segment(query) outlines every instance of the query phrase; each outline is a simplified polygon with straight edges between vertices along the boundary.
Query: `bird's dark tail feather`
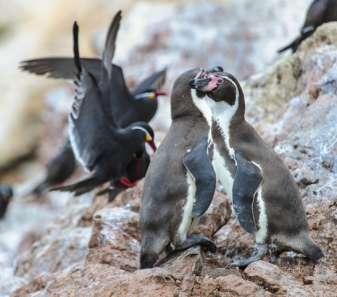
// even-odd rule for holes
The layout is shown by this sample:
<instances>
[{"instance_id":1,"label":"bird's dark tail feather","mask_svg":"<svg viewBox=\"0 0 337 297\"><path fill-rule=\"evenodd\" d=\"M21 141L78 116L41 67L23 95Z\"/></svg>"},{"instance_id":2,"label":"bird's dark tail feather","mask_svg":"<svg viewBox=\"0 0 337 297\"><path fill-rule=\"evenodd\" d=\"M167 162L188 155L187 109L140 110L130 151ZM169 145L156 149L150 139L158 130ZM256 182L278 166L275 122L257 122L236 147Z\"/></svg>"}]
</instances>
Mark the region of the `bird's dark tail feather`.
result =
<instances>
[{"instance_id":1,"label":"bird's dark tail feather","mask_svg":"<svg viewBox=\"0 0 337 297\"><path fill-rule=\"evenodd\" d=\"M74 59L74 63L76 67L78 72L81 73L82 70L80 57L79 48L79 40L78 42L79 36L78 38L79 32L79 28L77 22L75 21L73 25L73 45Z\"/></svg>"},{"instance_id":2,"label":"bird's dark tail feather","mask_svg":"<svg viewBox=\"0 0 337 297\"><path fill-rule=\"evenodd\" d=\"M33 188L30 193L31 195L39 197L39 196L43 196L41 195L46 191L49 186L47 181L44 181L42 182Z\"/></svg>"},{"instance_id":3,"label":"bird's dark tail feather","mask_svg":"<svg viewBox=\"0 0 337 297\"><path fill-rule=\"evenodd\" d=\"M90 177L90 178L85 179L73 184L51 188L50 191L52 191L73 192L75 197L91 191L98 186L102 184L102 182L94 177Z\"/></svg>"},{"instance_id":4,"label":"bird's dark tail feather","mask_svg":"<svg viewBox=\"0 0 337 297\"><path fill-rule=\"evenodd\" d=\"M291 49L293 53L297 50L298 47L303 40L304 39L302 35L298 37L289 44L286 46L282 48L277 51L279 54L284 52L290 49Z\"/></svg>"}]
</instances>

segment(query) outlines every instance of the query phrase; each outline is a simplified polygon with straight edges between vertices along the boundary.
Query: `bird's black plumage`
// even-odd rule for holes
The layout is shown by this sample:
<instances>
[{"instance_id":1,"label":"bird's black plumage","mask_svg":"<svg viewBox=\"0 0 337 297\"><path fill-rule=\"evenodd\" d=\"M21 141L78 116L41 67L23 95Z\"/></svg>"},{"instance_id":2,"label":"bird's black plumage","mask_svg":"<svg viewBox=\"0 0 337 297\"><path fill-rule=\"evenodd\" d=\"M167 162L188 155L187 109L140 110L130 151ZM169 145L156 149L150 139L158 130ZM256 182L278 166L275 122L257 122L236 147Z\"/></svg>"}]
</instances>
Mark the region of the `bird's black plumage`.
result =
<instances>
[{"instance_id":1,"label":"bird's black plumage","mask_svg":"<svg viewBox=\"0 0 337 297\"><path fill-rule=\"evenodd\" d=\"M73 27L74 49L74 63L77 68L75 98L69 118L69 133L71 144L77 160L90 172L92 173L90 177L72 185L55 188L54 190L70 191L78 195L87 192L108 181L115 181L119 180L126 175L126 169L129 163L138 155L142 154L144 150L144 144L148 135L153 134L151 127L145 123L135 123L124 129L120 129L115 122L111 110L113 107L110 100L111 94L115 91L113 87L111 74L112 64L108 62L114 49L114 42L112 41L115 37L116 27L119 26L120 16L120 11L112 21L106 41L106 46L103 55L101 66L101 78L99 82L81 63L78 47L78 27L75 22Z\"/></svg>"},{"instance_id":2,"label":"bird's black plumage","mask_svg":"<svg viewBox=\"0 0 337 297\"><path fill-rule=\"evenodd\" d=\"M0 219L3 219L5 215L9 204L13 195L13 191L12 187L5 185L1 185L0 188Z\"/></svg>"},{"instance_id":3,"label":"bird's black plumage","mask_svg":"<svg viewBox=\"0 0 337 297\"><path fill-rule=\"evenodd\" d=\"M60 151L56 155L56 156L49 161L46 167L46 175L43 180L37 185L34 188L31 192L34 195L38 196L42 195L45 191L51 187L62 183L69 178L70 178L76 169L76 160L68 137L66 141L62 147Z\"/></svg>"},{"instance_id":4,"label":"bird's black plumage","mask_svg":"<svg viewBox=\"0 0 337 297\"><path fill-rule=\"evenodd\" d=\"M131 93L128 88L125 81L122 68L110 62L113 58L116 46L115 45L121 19L121 13L119 12L114 19L109 29L103 55L103 60L99 59L81 58L79 67L84 67L98 83L102 77L102 63L104 63L109 70L111 79L109 80L112 91L110 94L110 99L102 103L109 106L104 106L104 110L108 110L107 116L120 127L124 128L137 121L148 122L152 119L156 112L158 104L156 99L158 95L163 94L159 90L165 82L166 73L166 69L154 73L141 82ZM75 157L68 139L67 139L60 153L47 164L47 177L33 191L34 194L38 194L47 187L56 185L64 182L72 175L76 168L75 163ZM24 61L20 67L24 70L40 75L46 74L53 78L73 79L76 72L76 66L72 58L56 58L46 58ZM138 176L138 180L144 177L146 171L150 160L149 155L145 152L139 160L133 160L129 167L128 173L126 177L132 182L136 182L135 175ZM137 163L137 168L142 165L141 174L132 173L133 163Z\"/></svg>"},{"instance_id":5,"label":"bird's black plumage","mask_svg":"<svg viewBox=\"0 0 337 297\"><path fill-rule=\"evenodd\" d=\"M291 43L282 48L278 50L278 53L281 53L289 49L293 52L296 52L298 47L303 41L314 33L317 28L324 23L335 21L337 21L337 0L314 0L311 4L307 12L306 18L304 23L301 29L300 35L294 39Z\"/></svg>"}]
</instances>

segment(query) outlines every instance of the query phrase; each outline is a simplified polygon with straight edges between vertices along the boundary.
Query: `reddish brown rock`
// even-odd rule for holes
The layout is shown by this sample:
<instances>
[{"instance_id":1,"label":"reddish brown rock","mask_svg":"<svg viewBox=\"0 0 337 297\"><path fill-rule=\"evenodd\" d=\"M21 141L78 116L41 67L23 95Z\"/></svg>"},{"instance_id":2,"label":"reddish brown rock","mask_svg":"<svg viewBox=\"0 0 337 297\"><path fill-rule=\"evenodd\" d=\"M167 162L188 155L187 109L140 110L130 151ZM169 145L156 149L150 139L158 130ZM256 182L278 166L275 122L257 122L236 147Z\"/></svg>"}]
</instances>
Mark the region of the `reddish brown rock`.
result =
<instances>
[{"instance_id":1,"label":"reddish brown rock","mask_svg":"<svg viewBox=\"0 0 337 297\"><path fill-rule=\"evenodd\" d=\"M244 271L245 276L250 280L262 286L267 290L273 293L289 296L305 297L314 296L310 290L306 290L295 278L282 271L279 267L264 261L258 261L249 265Z\"/></svg>"},{"instance_id":2,"label":"reddish brown rock","mask_svg":"<svg viewBox=\"0 0 337 297\"><path fill-rule=\"evenodd\" d=\"M205 235L211 239L217 231L221 229L225 225L226 225L231 216L231 207L226 196L218 192L217 191L210 207L204 215L200 218L198 226L196 228L197 232Z\"/></svg>"},{"instance_id":3,"label":"reddish brown rock","mask_svg":"<svg viewBox=\"0 0 337 297\"><path fill-rule=\"evenodd\" d=\"M87 261L92 262L104 263L116 267L127 270L135 270L138 266L138 256L140 248L138 238L138 214L124 208L103 208L95 213L93 218L94 222L93 233L89 243L90 249L89 253L87 257Z\"/></svg>"}]
</instances>

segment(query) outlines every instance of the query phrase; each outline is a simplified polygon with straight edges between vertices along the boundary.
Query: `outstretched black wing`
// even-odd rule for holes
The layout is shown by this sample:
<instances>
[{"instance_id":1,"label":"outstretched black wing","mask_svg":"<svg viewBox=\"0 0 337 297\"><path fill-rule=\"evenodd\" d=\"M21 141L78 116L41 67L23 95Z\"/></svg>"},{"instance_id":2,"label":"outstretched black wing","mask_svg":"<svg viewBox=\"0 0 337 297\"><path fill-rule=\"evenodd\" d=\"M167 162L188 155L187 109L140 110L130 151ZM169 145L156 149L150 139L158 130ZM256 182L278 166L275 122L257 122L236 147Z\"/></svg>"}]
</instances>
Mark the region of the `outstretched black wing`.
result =
<instances>
[{"instance_id":1,"label":"outstretched black wing","mask_svg":"<svg viewBox=\"0 0 337 297\"><path fill-rule=\"evenodd\" d=\"M256 197L258 188L262 180L262 174L260 169L253 163L244 158L240 152L236 152L235 155L236 163L237 167L233 185L233 206L239 221L241 225L247 232L252 233L256 232L257 230L256 222L254 218L254 200Z\"/></svg>"},{"instance_id":2,"label":"outstretched black wing","mask_svg":"<svg viewBox=\"0 0 337 297\"><path fill-rule=\"evenodd\" d=\"M206 212L212 201L216 186L216 176L210 160L207 153L208 143L206 136L191 152L186 154L183 160L183 164L190 174L193 176L196 188L196 197L195 202L192 213L193 217L199 217Z\"/></svg>"},{"instance_id":3,"label":"outstretched black wing","mask_svg":"<svg viewBox=\"0 0 337 297\"><path fill-rule=\"evenodd\" d=\"M47 75L47 77L59 79L74 79L76 74L76 69L74 63L73 58L67 57L47 57L43 58L22 61L19 67L21 70L29 72L33 74L40 75ZM101 73L101 60L94 58L81 58L81 64L91 73L99 80Z\"/></svg>"},{"instance_id":4,"label":"outstretched black wing","mask_svg":"<svg viewBox=\"0 0 337 297\"><path fill-rule=\"evenodd\" d=\"M114 131L110 127L112 123L107 122L106 116L103 108L102 99L103 95L96 80L81 64L78 47L78 27L75 22L73 29L74 41L74 63L77 69L77 78L75 81L75 97L71 112L69 116L69 133L71 144L77 159L83 166L89 170L92 170L95 163L102 152L106 151L111 144Z\"/></svg>"}]
</instances>

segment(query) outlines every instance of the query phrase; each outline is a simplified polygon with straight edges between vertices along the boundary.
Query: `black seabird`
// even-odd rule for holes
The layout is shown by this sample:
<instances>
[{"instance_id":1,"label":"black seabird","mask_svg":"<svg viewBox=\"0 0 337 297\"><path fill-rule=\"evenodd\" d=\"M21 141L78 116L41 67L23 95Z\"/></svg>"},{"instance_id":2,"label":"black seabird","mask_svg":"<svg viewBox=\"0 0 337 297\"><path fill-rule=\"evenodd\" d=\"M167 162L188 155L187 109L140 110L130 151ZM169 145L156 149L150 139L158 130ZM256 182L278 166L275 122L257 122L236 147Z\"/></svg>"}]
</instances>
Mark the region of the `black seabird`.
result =
<instances>
[{"instance_id":1,"label":"black seabird","mask_svg":"<svg viewBox=\"0 0 337 297\"><path fill-rule=\"evenodd\" d=\"M150 126L144 122L137 122L123 129L118 127L114 121L111 110L113 107L110 99L114 90L112 82L113 81L111 60L113 55L113 51L115 38L118 28L119 19L118 14L113 20L108 33L101 66L102 66L100 80L99 82L81 63L78 47L78 27L75 22L73 27L74 49L74 60L77 70L77 74L75 82L76 89L75 91L76 95L69 118L69 131L70 141L76 158L86 170L92 173L90 177L71 185L52 189L55 190L70 191L78 195L85 193L109 181L115 182L126 176L127 167L134 159L143 154L145 142L153 143L153 132Z\"/></svg>"},{"instance_id":2,"label":"black seabird","mask_svg":"<svg viewBox=\"0 0 337 297\"><path fill-rule=\"evenodd\" d=\"M112 116L115 122L119 127L124 128L138 121L149 122L154 116L158 106L157 97L165 94L159 90L165 82L166 73L166 69L154 73L141 82L131 93L126 86L122 70L118 65L111 64L111 73L112 77L111 82L114 91L111 96ZM75 157L68 138L63 147L51 161L47 165L47 173L45 179L34 188L32 194L39 195L52 186L65 182L74 172L76 168L76 164ZM72 58L42 58L23 62L21 69L37 74L44 74L48 73L51 77L58 78L74 78L76 69ZM128 166L127 175L123 180L113 185L111 189L110 198L115 197L115 194L120 192L126 188L134 186L136 182L144 177L150 161L149 155L145 152L142 156L135 160ZM99 81L101 76L102 59L85 59L81 58L81 62L90 73ZM113 27L109 30L114 34L110 36L111 40L110 54L112 59L114 55L116 39L119 28L121 17L120 10L114 17ZM133 167L136 171L132 172Z\"/></svg>"},{"instance_id":3,"label":"black seabird","mask_svg":"<svg viewBox=\"0 0 337 297\"><path fill-rule=\"evenodd\" d=\"M298 47L302 42L304 40L313 34L318 27L324 23L337 21L337 0L314 0L308 9L305 21L301 29L300 36L298 37L288 45L278 50L278 53L281 53L289 49L293 52L296 52Z\"/></svg>"}]
</instances>

